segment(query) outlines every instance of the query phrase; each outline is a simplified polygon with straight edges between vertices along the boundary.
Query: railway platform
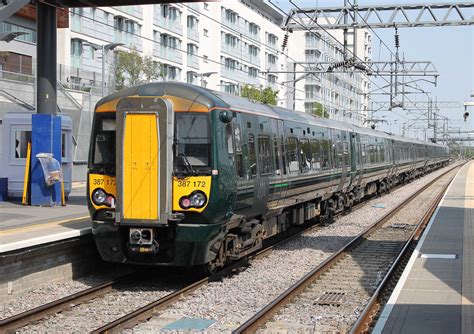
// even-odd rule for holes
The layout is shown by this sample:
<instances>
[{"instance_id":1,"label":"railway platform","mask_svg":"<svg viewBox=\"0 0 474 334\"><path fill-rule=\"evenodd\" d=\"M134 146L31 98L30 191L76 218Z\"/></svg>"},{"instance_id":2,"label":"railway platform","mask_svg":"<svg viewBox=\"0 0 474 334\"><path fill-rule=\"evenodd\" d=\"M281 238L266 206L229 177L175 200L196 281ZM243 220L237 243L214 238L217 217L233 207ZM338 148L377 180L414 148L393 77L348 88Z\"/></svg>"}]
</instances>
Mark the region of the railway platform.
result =
<instances>
[{"instance_id":1,"label":"railway platform","mask_svg":"<svg viewBox=\"0 0 474 334\"><path fill-rule=\"evenodd\" d=\"M474 333L474 162L469 162L459 172L451 184L430 221L389 300L383 310L374 328L374 333Z\"/></svg>"},{"instance_id":2,"label":"railway platform","mask_svg":"<svg viewBox=\"0 0 474 334\"><path fill-rule=\"evenodd\" d=\"M23 206L18 202L0 202L0 254L34 246L83 235L90 234L90 219L87 207L85 195L86 190L85 185L78 185L72 189L65 207L45 207Z\"/></svg>"}]
</instances>

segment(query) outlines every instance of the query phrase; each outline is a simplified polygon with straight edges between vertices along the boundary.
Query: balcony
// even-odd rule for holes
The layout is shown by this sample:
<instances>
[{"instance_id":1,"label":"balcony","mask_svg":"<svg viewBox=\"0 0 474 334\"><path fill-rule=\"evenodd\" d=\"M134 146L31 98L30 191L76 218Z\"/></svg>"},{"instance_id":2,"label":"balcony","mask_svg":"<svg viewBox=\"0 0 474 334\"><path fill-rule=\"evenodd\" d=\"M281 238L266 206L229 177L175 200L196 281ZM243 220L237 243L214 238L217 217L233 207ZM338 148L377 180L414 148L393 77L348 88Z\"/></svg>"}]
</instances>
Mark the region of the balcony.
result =
<instances>
[{"instance_id":1,"label":"balcony","mask_svg":"<svg viewBox=\"0 0 474 334\"><path fill-rule=\"evenodd\" d=\"M180 50L167 47L163 46L160 47L159 57L176 63L181 64L182 64L182 54Z\"/></svg>"},{"instance_id":2,"label":"balcony","mask_svg":"<svg viewBox=\"0 0 474 334\"><path fill-rule=\"evenodd\" d=\"M249 59L248 61L254 65L258 66L259 68L260 64L260 56L258 55L249 55Z\"/></svg>"},{"instance_id":3,"label":"balcony","mask_svg":"<svg viewBox=\"0 0 474 334\"><path fill-rule=\"evenodd\" d=\"M221 67L221 76L228 79L233 80L240 81L244 81L244 74L243 72L236 69L226 68L228 67L222 66ZM245 77L247 76L245 73Z\"/></svg>"},{"instance_id":4,"label":"balcony","mask_svg":"<svg viewBox=\"0 0 474 334\"><path fill-rule=\"evenodd\" d=\"M238 45L234 46L229 44L225 44L223 41L221 44L221 52L226 53L235 57L237 57L241 52L240 48Z\"/></svg>"},{"instance_id":5,"label":"balcony","mask_svg":"<svg viewBox=\"0 0 474 334\"><path fill-rule=\"evenodd\" d=\"M142 6L115 6L111 8L113 8L124 13L126 13L137 18L142 19L143 19L143 11Z\"/></svg>"},{"instance_id":6,"label":"balcony","mask_svg":"<svg viewBox=\"0 0 474 334\"><path fill-rule=\"evenodd\" d=\"M199 42L199 30L197 26L196 27L187 29L187 33L188 39L192 40L196 42Z\"/></svg>"},{"instance_id":7,"label":"balcony","mask_svg":"<svg viewBox=\"0 0 474 334\"><path fill-rule=\"evenodd\" d=\"M199 70L199 57L198 59L197 55L189 54L187 56L187 63L188 67Z\"/></svg>"}]
</instances>

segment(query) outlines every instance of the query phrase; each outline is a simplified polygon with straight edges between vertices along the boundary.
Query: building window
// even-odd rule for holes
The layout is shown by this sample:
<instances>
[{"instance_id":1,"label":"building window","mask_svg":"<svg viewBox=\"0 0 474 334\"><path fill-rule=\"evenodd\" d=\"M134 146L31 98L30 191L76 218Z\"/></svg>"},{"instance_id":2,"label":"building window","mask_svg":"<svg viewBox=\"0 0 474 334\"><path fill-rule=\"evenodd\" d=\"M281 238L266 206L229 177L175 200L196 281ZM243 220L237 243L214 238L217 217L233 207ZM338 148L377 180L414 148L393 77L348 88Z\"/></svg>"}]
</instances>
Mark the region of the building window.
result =
<instances>
[{"instance_id":1,"label":"building window","mask_svg":"<svg viewBox=\"0 0 474 334\"><path fill-rule=\"evenodd\" d=\"M258 56L258 54L259 48L253 45L249 45L248 50L249 54L253 56Z\"/></svg>"},{"instance_id":2,"label":"building window","mask_svg":"<svg viewBox=\"0 0 474 334\"><path fill-rule=\"evenodd\" d=\"M270 33L266 33L267 39L267 43L274 46L278 43L277 42L278 39L276 35Z\"/></svg>"},{"instance_id":3,"label":"building window","mask_svg":"<svg viewBox=\"0 0 474 334\"><path fill-rule=\"evenodd\" d=\"M31 43L36 43L37 41L37 35L35 30L24 27L14 24L7 22L0 22L0 32L9 32L13 31L18 32L23 32L27 33L26 35L22 35L15 38L15 41L19 41Z\"/></svg>"},{"instance_id":4,"label":"building window","mask_svg":"<svg viewBox=\"0 0 474 334\"><path fill-rule=\"evenodd\" d=\"M197 81L198 76L197 76L196 72L187 72L187 83L192 84L193 84L197 85L198 83L198 79Z\"/></svg>"},{"instance_id":5,"label":"building window","mask_svg":"<svg viewBox=\"0 0 474 334\"><path fill-rule=\"evenodd\" d=\"M15 147L14 152L16 160L17 159L23 159L27 157L27 151L28 143L31 142L31 131L15 131Z\"/></svg>"},{"instance_id":6,"label":"building window","mask_svg":"<svg viewBox=\"0 0 474 334\"><path fill-rule=\"evenodd\" d=\"M271 84L276 84L277 78L277 76L275 75L269 74L268 77L268 82Z\"/></svg>"},{"instance_id":7,"label":"building window","mask_svg":"<svg viewBox=\"0 0 474 334\"><path fill-rule=\"evenodd\" d=\"M235 24L236 24L238 16L234 11L227 9L225 11L225 20L230 23Z\"/></svg>"},{"instance_id":8,"label":"building window","mask_svg":"<svg viewBox=\"0 0 474 334\"><path fill-rule=\"evenodd\" d=\"M250 77L254 77L255 79L258 75L258 69L253 67L248 67L248 73Z\"/></svg>"},{"instance_id":9,"label":"building window","mask_svg":"<svg viewBox=\"0 0 474 334\"><path fill-rule=\"evenodd\" d=\"M254 23L249 23L248 26L248 30L251 34L256 35L258 34L260 28L259 27L259 26Z\"/></svg>"},{"instance_id":10,"label":"building window","mask_svg":"<svg viewBox=\"0 0 474 334\"><path fill-rule=\"evenodd\" d=\"M206 37L208 37L208 30L206 29L203 30L203 35Z\"/></svg>"},{"instance_id":11,"label":"building window","mask_svg":"<svg viewBox=\"0 0 474 334\"><path fill-rule=\"evenodd\" d=\"M190 29L194 29L197 25L198 21L196 17L191 15L188 15L187 20L187 28Z\"/></svg>"},{"instance_id":12,"label":"building window","mask_svg":"<svg viewBox=\"0 0 474 334\"><path fill-rule=\"evenodd\" d=\"M197 45L192 43L188 43L187 46L187 53L190 55L194 55L198 54L198 47Z\"/></svg>"},{"instance_id":13,"label":"building window","mask_svg":"<svg viewBox=\"0 0 474 334\"><path fill-rule=\"evenodd\" d=\"M79 57L81 56L83 51L82 40L78 39L71 39L71 56L75 57Z\"/></svg>"},{"instance_id":14,"label":"building window","mask_svg":"<svg viewBox=\"0 0 474 334\"><path fill-rule=\"evenodd\" d=\"M205 2L204 4L204 8L205 10L209 10L209 4Z\"/></svg>"}]
</instances>

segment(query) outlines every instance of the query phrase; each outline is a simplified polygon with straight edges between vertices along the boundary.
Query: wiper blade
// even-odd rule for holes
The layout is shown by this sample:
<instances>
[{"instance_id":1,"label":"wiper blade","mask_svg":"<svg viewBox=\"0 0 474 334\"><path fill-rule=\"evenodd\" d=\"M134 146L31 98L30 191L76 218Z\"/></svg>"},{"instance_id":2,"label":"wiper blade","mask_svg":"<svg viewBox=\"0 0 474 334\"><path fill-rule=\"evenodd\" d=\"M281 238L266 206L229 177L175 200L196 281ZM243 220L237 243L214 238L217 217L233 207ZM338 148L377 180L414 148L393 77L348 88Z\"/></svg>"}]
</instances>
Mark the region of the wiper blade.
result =
<instances>
[{"instance_id":1,"label":"wiper blade","mask_svg":"<svg viewBox=\"0 0 474 334\"><path fill-rule=\"evenodd\" d=\"M180 150L179 145L179 141L177 140L176 139L174 143L177 153L177 157L181 157L185 163L186 168L187 168L189 173L194 176L198 174L197 173L192 166L188 158L184 152Z\"/></svg>"}]
</instances>

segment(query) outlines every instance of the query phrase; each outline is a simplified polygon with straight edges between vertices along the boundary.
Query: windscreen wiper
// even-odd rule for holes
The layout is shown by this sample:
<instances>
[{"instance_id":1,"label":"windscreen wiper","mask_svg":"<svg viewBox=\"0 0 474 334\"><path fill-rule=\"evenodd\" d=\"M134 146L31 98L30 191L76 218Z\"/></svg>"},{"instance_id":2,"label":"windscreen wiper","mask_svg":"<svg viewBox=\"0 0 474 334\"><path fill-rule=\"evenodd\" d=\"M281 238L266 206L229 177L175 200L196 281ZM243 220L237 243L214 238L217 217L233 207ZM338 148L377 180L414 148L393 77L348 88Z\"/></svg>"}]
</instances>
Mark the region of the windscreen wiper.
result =
<instances>
[{"instance_id":1,"label":"windscreen wiper","mask_svg":"<svg viewBox=\"0 0 474 334\"><path fill-rule=\"evenodd\" d=\"M180 150L179 146L179 142L176 138L174 141L174 143L177 153L177 157L181 157L185 163L185 165L189 173L193 176L197 175L197 173L192 166L188 159L188 158L184 152Z\"/></svg>"}]
</instances>

